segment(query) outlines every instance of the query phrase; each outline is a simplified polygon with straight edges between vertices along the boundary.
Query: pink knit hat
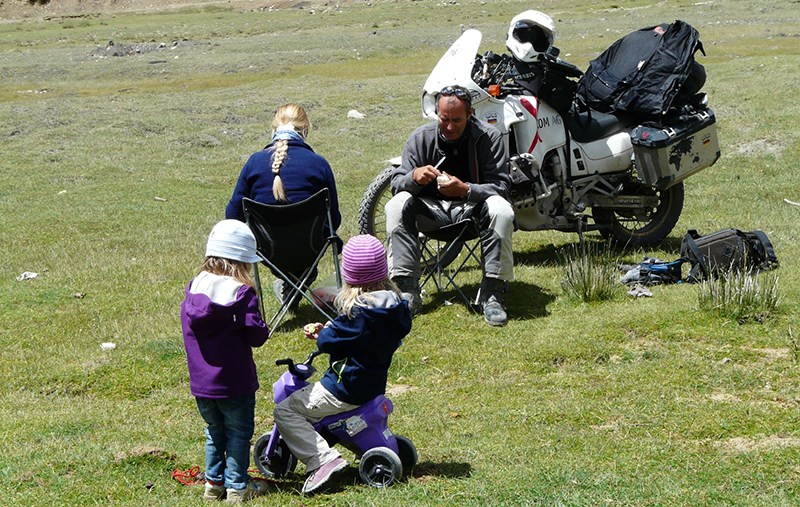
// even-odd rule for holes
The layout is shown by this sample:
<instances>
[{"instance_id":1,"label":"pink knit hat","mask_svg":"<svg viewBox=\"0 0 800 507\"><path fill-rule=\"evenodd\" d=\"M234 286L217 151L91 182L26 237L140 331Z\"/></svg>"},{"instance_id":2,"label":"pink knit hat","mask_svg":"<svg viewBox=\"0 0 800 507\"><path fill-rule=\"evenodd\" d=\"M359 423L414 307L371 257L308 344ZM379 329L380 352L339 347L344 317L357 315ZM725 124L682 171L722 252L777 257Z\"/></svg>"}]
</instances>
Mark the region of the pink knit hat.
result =
<instances>
[{"instance_id":1,"label":"pink knit hat","mask_svg":"<svg viewBox=\"0 0 800 507\"><path fill-rule=\"evenodd\" d=\"M344 279L350 286L363 286L382 281L388 277L388 268L386 252L380 240L371 235L358 235L349 239L343 249L341 271Z\"/></svg>"}]
</instances>

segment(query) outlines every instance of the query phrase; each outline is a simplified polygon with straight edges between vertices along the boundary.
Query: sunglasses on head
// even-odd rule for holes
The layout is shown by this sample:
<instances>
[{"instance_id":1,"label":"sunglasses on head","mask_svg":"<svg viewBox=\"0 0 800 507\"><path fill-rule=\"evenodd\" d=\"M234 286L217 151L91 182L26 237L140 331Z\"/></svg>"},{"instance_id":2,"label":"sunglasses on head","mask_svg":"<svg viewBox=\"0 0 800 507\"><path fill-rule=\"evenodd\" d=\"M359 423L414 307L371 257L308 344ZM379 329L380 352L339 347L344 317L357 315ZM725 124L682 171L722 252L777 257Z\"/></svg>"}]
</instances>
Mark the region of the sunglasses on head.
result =
<instances>
[{"instance_id":1,"label":"sunglasses on head","mask_svg":"<svg viewBox=\"0 0 800 507\"><path fill-rule=\"evenodd\" d=\"M440 90L439 95L444 96L451 96L455 95L457 98L468 101L471 101L471 97L467 90L460 88L456 88L451 86L447 86Z\"/></svg>"}]
</instances>

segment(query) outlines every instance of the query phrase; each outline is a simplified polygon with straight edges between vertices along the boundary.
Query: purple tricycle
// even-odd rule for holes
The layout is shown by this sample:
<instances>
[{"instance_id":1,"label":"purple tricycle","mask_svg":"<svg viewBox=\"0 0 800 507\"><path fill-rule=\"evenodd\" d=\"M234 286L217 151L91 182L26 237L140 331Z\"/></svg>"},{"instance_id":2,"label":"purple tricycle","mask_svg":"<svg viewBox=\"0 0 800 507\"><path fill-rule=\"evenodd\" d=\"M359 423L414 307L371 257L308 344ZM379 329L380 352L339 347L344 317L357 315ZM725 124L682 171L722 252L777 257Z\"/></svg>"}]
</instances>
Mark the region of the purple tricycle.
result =
<instances>
[{"instance_id":1,"label":"purple tricycle","mask_svg":"<svg viewBox=\"0 0 800 507\"><path fill-rule=\"evenodd\" d=\"M393 403L385 395L380 395L353 410L326 417L313 425L316 431L326 439L330 445L340 444L354 454L359 463L359 476L368 485L380 488L389 486L401 478L404 468L410 470L418 461L417 451L410 439L394 434L388 429L388 416L393 410ZM295 470L298 460L289 450L274 424L272 430L258 438L253 449L254 460L259 471L267 477L278 478L284 477ZM311 362L322 352L314 351L302 363L294 363L292 359L277 360L275 365L286 365L287 369L273 385L274 400L277 405L293 393L309 384L308 380L316 371Z\"/></svg>"}]
</instances>

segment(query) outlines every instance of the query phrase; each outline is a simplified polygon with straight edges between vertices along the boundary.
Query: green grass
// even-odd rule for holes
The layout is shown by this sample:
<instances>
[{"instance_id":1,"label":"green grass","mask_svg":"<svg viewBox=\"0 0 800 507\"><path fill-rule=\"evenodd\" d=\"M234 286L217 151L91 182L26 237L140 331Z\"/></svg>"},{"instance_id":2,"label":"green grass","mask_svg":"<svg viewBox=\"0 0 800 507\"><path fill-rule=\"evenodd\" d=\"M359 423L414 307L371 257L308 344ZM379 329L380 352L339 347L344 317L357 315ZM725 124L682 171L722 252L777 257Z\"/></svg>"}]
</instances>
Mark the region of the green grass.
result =
<instances>
[{"instance_id":1,"label":"green grass","mask_svg":"<svg viewBox=\"0 0 800 507\"><path fill-rule=\"evenodd\" d=\"M619 275L613 254L609 245L603 249L594 244L585 243L577 245L570 245L561 253L564 265L561 286L567 296L575 300L583 302L598 302L611 299L620 292Z\"/></svg>"},{"instance_id":2,"label":"green grass","mask_svg":"<svg viewBox=\"0 0 800 507\"><path fill-rule=\"evenodd\" d=\"M515 275L508 301L509 326L492 330L448 293L432 292L390 371L390 384L399 388L390 427L415 441L421 462L404 482L382 492L362 486L351 470L334 493L304 499L297 494L302 476L282 483L252 505L344 505L787 506L800 504L800 439L798 349L798 209L783 200L800 201L800 89L796 88L800 23L794 1L556 2L419 0L412 2L344 2L337 8L239 12L225 7L0 23L0 245L0 404L0 498L15 505L198 505L201 492L171 479L171 471L203 464L203 425L190 395L178 315L183 288L199 267L207 233L221 217L243 161L266 143L273 109L289 100L304 103L314 124L309 143L332 163L340 187L344 238L357 233L356 212L366 186L422 120L418 98L427 74L463 26L482 29L485 49L502 52L509 19L532 6L554 16L563 57L582 68L611 42L632 30L679 18L697 26L706 49L707 91L718 118L722 157L717 164L686 181L686 207L674 231L658 249L622 252L620 262L638 263L644 255L673 260L687 228L705 234L727 227L765 230L780 260L779 304L765 321L744 323L700 309L698 287L684 284L652 287L653 298L616 297L586 305L567 296L561 285L566 263L559 253L578 244L575 234L515 232ZM309 347L298 328L314 315L304 311L255 354L261 383L256 420L259 435L271 427L271 384L279 374L275 358L306 356ZM117 46L166 43L167 48L119 58L104 55L110 40ZM480 281L480 271L471 268L460 281L473 291ZM40 273L34 280L15 281L24 270ZM363 120L347 119L350 108L366 114ZM116 342L116 350L101 351L101 342Z\"/></svg>"},{"instance_id":3,"label":"green grass","mask_svg":"<svg viewBox=\"0 0 800 507\"><path fill-rule=\"evenodd\" d=\"M741 323L752 321L762 322L772 314L779 305L779 278L777 274L773 273L758 275L749 273L743 270L730 269L719 275L711 276L700 284L698 296L698 303L700 308L733 319Z\"/></svg>"}]
</instances>

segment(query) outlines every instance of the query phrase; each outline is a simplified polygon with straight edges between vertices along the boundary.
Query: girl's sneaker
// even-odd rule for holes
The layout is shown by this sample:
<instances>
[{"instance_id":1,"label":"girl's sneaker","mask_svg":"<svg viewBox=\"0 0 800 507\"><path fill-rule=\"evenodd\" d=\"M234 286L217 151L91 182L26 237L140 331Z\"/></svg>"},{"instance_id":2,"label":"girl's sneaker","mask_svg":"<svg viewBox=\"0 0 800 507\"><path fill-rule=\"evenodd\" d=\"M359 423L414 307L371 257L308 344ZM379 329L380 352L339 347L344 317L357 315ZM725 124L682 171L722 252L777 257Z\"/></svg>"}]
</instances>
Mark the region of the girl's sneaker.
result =
<instances>
[{"instance_id":1,"label":"girl's sneaker","mask_svg":"<svg viewBox=\"0 0 800 507\"><path fill-rule=\"evenodd\" d=\"M302 494L311 494L320 489L328 480L348 466L348 462L340 457L338 457L333 460L321 466L310 473L307 478L302 489Z\"/></svg>"},{"instance_id":2,"label":"girl's sneaker","mask_svg":"<svg viewBox=\"0 0 800 507\"><path fill-rule=\"evenodd\" d=\"M205 484L205 488L203 498L205 500L213 501L216 500L221 500L225 499L226 493L226 489L223 483L214 483L208 480Z\"/></svg>"},{"instance_id":3,"label":"girl's sneaker","mask_svg":"<svg viewBox=\"0 0 800 507\"><path fill-rule=\"evenodd\" d=\"M227 488L227 496L226 503L240 503L248 501L256 497L263 495L267 492L267 485L262 481L250 480L247 484L246 488L239 490L231 488Z\"/></svg>"}]
</instances>

